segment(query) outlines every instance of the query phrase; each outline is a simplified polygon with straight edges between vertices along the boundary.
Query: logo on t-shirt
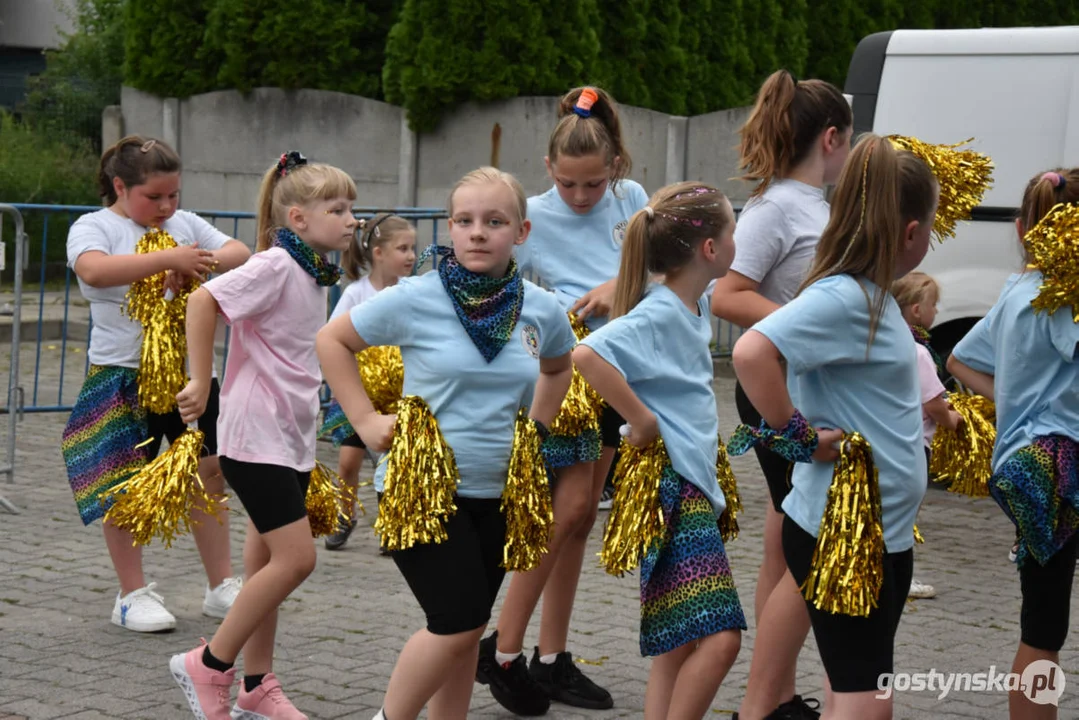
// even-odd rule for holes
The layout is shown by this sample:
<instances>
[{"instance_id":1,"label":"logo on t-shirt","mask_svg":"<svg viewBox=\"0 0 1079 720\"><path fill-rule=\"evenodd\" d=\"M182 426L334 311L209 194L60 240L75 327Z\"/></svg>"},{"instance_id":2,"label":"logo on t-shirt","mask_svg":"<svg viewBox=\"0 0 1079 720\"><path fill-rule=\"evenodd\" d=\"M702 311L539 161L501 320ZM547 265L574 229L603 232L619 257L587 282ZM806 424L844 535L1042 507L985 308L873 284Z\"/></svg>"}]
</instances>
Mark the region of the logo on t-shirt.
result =
<instances>
[{"instance_id":1,"label":"logo on t-shirt","mask_svg":"<svg viewBox=\"0 0 1079 720\"><path fill-rule=\"evenodd\" d=\"M531 357L539 359L539 330L533 325L527 324L522 328L521 335L522 345Z\"/></svg>"},{"instance_id":2,"label":"logo on t-shirt","mask_svg":"<svg viewBox=\"0 0 1079 720\"><path fill-rule=\"evenodd\" d=\"M626 230L628 226L628 220L622 220L613 227L613 239L620 248L623 243Z\"/></svg>"}]
</instances>

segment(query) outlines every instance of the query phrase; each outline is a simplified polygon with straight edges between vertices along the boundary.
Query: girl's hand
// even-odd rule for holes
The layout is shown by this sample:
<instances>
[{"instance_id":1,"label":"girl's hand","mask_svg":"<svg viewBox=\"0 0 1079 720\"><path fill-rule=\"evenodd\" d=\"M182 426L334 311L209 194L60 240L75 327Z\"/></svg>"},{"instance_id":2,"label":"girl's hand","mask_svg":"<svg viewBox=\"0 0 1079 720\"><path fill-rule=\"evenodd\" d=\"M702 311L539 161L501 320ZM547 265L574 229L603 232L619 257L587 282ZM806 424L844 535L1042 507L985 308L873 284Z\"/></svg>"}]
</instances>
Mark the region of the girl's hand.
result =
<instances>
[{"instance_id":1,"label":"girl's hand","mask_svg":"<svg viewBox=\"0 0 1079 720\"><path fill-rule=\"evenodd\" d=\"M844 433L840 430L825 428L816 428L818 436L818 446L812 457L814 461L826 463L832 463L838 458L839 454L838 444L842 442Z\"/></svg>"},{"instance_id":2,"label":"girl's hand","mask_svg":"<svg viewBox=\"0 0 1079 720\"><path fill-rule=\"evenodd\" d=\"M613 279L604 283L585 294L572 306L571 311L577 313L580 319L584 320L591 316L604 317L608 316L613 304L616 281Z\"/></svg>"},{"instance_id":3,"label":"girl's hand","mask_svg":"<svg viewBox=\"0 0 1079 720\"><path fill-rule=\"evenodd\" d=\"M197 245L179 246L166 251L170 253L169 260L170 269L185 278L202 280L209 274L214 265L213 253L211 251L199 249Z\"/></svg>"},{"instance_id":4,"label":"girl's hand","mask_svg":"<svg viewBox=\"0 0 1079 720\"><path fill-rule=\"evenodd\" d=\"M949 409L948 414L948 422L945 424L948 429L954 432L960 428L965 421L964 417L954 410Z\"/></svg>"},{"instance_id":5,"label":"girl's hand","mask_svg":"<svg viewBox=\"0 0 1079 720\"><path fill-rule=\"evenodd\" d=\"M354 428L359 436L370 450L380 453L388 451L392 443L397 415L383 415L376 413L371 413L359 427Z\"/></svg>"},{"instance_id":6,"label":"girl's hand","mask_svg":"<svg viewBox=\"0 0 1079 720\"><path fill-rule=\"evenodd\" d=\"M176 397L181 418L185 424L193 422L199 419L205 411L210 391L210 382L198 380L191 380Z\"/></svg>"},{"instance_id":7,"label":"girl's hand","mask_svg":"<svg viewBox=\"0 0 1079 720\"><path fill-rule=\"evenodd\" d=\"M658 435L658 421L654 413L649 412L647 415L635 420L632 424L623 425L620 429L620 433L630 445L641 448L645 447L652 443Z\"/></svg>"}]
</instances>

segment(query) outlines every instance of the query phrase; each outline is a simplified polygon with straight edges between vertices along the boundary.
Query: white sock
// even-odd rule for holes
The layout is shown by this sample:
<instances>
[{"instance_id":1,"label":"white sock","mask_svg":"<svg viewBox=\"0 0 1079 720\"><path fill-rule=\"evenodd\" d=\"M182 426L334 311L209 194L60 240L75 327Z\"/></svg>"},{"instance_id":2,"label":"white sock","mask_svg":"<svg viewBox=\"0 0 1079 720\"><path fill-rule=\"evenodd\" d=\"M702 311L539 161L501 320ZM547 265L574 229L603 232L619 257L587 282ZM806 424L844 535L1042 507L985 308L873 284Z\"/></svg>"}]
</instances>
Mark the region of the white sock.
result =
<instances>
[{"instance_id":1,"label":"white sock","mask_svg":"<svg viewBox=\"0 0 1079 720\"><path fill-rule=\"evenodd\" d=\"M549 665L554 664L558 656L558 653L540 656L540 662L543 664L547 664Z\"/></svg>"},{"instance_id":2,"label":"white sock","mask_svg":"<svg viewBox=\"0 0 1079 720\"><path fill-rule=\"evenodd\" d=\"M384 709L380 709L380 711L374 716L373 720L387 720L387 719L384 713Z\"/></svg>"},{"instance_id":3,"label":"white sock","mask_svg":"<svg viewBox=\"0 0 1079 720\"><path fill-rule=\"evenodd\" d=\"M521 650L509 653L505 653L496 650L495 657L497 663L501 666L511 663L518 657L522 655L522 651Z\"/></svg>"}]
</instances>

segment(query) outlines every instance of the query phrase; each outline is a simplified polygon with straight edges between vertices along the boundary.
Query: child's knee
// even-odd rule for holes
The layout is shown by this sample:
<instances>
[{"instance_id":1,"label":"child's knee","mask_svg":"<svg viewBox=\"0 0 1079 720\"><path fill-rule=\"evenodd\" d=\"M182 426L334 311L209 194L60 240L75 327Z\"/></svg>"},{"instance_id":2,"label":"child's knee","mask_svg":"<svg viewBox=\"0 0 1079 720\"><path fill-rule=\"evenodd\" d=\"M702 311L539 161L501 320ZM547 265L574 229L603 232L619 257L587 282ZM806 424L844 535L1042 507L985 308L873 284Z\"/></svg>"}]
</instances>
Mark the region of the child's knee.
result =
<instances>
[{"instance_id":1,"label":"child's knee","mask_svg":"<svg viewBox=\"0 0 1079 720\"><path fill-rule=\"evenodd\" d=\"M738 630L726 630L708 637L702 642L717 664L733 665L740 651L742 640L742 632Z\"/></svg>"}]
</instances>

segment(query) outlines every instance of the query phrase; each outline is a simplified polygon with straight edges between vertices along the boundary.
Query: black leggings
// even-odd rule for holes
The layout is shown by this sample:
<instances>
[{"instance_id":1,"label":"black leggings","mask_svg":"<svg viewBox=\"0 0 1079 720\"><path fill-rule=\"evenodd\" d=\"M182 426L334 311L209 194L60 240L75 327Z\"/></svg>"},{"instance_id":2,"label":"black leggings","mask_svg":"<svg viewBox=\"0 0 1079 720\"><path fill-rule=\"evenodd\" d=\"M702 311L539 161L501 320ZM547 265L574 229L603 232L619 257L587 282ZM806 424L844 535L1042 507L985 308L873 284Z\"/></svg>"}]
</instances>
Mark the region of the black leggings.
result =
<instances>
[{"instance_id":1,"label":"black leggings","mask_svg":"<svg viewBox=\"0 0 1079 720\"><path fill-rule=\"evenodd\" d=\"M791 490L791 477L793 469L793 464L781 456L759 446L755 446L754 451L766 481L773 506L776 512L783 514L782 504ZM740 384L736 384L735 393L735 401L739 416L741 422L755 428L759 426L762 418L751 403Z\"/></svg>"},{"instance_id":2,"label":"black leggings","mask_svg":"<svg viewBox=\"0 0 1079 720\"><path fill-rule=\"evenodd\" d=\"M445 522L447 539L440 543L418 544L406 550L391 552L392 558L424 611L427 619L427 629L435 635L450 635L477 629L489 622L492 609L506 572L501 566L507 524L500 508L501 499L480 499L455 497L458 511Z\"/></svg>"},{"instance_id":3,"label":"black leggings","mask_svg":"<svg viewBox=\"0 0 1079 720\"><path fill-rule=\"evenodd\" d=\"M1079 538L1078 534L1072 537L1043 567L1032 556L1028 556L1019 570L1022 595L1021 624L1021 640L1025 645L1048 652L1060 652L1069 631L1070 607Z\"/></svg>"}]
</instances>

